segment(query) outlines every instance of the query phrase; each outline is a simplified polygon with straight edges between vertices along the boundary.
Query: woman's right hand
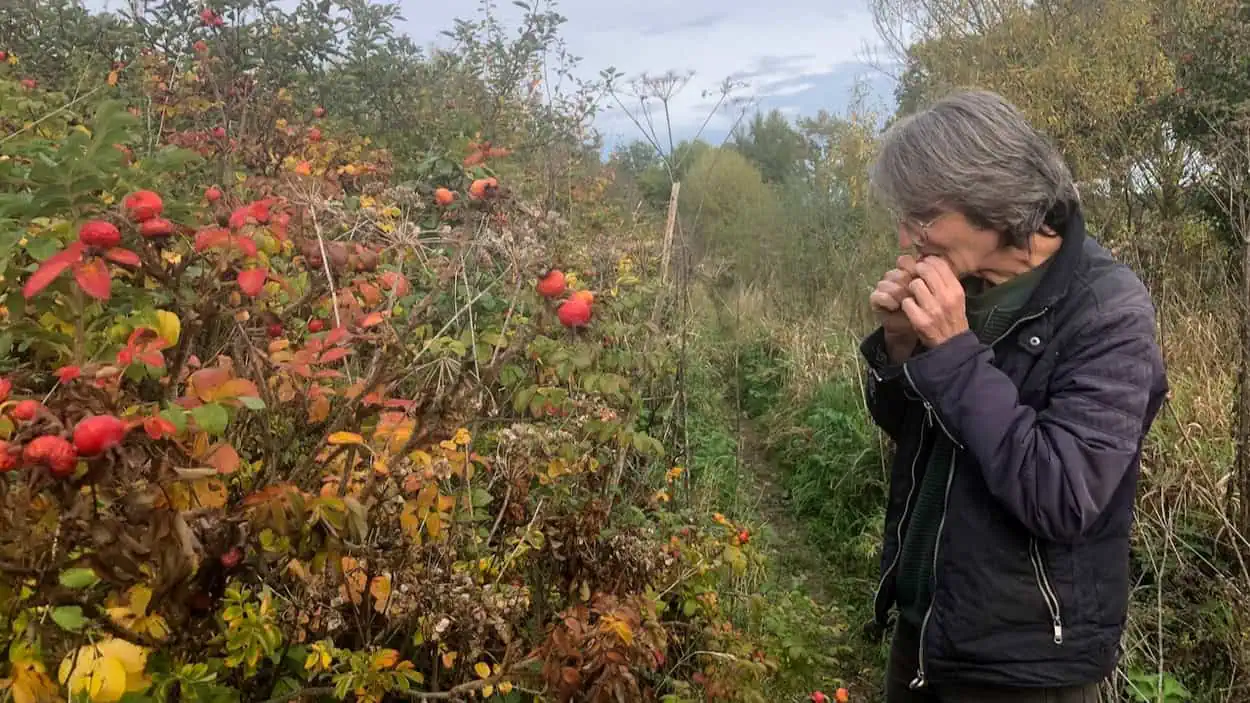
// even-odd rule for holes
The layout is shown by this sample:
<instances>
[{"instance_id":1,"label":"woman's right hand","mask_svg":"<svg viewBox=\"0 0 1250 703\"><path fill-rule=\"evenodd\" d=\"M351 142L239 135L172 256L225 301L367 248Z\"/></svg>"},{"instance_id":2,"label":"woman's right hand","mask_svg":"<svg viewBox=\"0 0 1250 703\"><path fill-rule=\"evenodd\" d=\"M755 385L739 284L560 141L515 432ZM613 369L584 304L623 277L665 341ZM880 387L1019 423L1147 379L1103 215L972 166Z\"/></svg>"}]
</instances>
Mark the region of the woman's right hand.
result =
<instances>
[{"instance_id":1,"label":"woman's right hand","mask_svg":"<svg viewBox=\"0 0 1250 703\"><path fill-rule=\"evenodd\" d=\"M885 273L870 295L870 304L877 319L883 328L888 355L893 363L901 363L910 357L918 342L918 336L902 308L902 301L912 296L908 287L916 275L915 269L916 261L911 255L902 255L897 260L895 268Z\"/></svg>"}]
</instances>

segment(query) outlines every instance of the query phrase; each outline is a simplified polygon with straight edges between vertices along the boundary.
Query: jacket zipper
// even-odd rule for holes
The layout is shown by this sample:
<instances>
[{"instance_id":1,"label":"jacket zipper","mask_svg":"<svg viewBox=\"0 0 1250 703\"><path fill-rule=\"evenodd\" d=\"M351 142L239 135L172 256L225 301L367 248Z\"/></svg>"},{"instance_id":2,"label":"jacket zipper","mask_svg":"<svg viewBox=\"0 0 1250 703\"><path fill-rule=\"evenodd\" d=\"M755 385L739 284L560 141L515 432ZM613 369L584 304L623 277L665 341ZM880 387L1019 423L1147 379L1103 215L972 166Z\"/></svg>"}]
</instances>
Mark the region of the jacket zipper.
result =
<instances>
[{"instance_id":1,"label":"jacket zipper","mask_svg":"<svg viewBox=\"0 0 1250 703\"><path fill-rule=\"evenodd\" d=\"M898 548L893 560L884 572L874 595L874 612L876 611L882 590L887 580L898 565L901 558L901 550L903 538L903 527L910 509L913 496L917 487L916 468L924 447L925 431L930 419L927 414L926 423L922 424L917 448L912 460L910 469L911 483L905 502L904 509L897 526L897 534Z\"/></svg>"},{"instance_id":2,"label":"jacket zipper","mask_svg":"<svg viewBox=\"0 0 1250 703\"><path fill-rule=\"evenodd\" d=\"M926 410L928 416L931 420L935 420L937 424L950 441L955 444L958 449L963 449L964 445L956 439L943 423L941 418L927 398L921 393L911 377L907 364L904 363L902 368L905 377L911 387L921 399Z\"/></svg>"},{"instance_id":3,"label":"jacket zipper","mask_svg":"<svg viewBox=\"0 0 1250 703\"><path fill-rule=\"evenodd\" d=\"M1061 645L1063 641L1063 626L1059 599L1052 588L1046 571L1039 544L1036 538L1030 538L1029 550L1037 584L1052 618L1053 628L1053 640L1056 645Z\"/></svg>"},{"instance_id":4,"label":"jacket zipper","mask_svg":"<svg viewBox=\"0 0 1250 703\"><path fill-rule=\"evenodd\" d=\"M1053 635L1053 642L1057 645L1063 644L1063 626L1061 612L1061 604L1050 583L1038 541L1036 537L1030 537L1029 552L1038 588L1042 595L1052 619ZM1035 314L1019 319L991 344L991 347L1006 337L1020 325L1030 320L1040 317L1046 313L1049 308L1044 308Z\"/></svg>"},{"instance_id":5,"label":"jacket zipper","mask_svg":"<svg viewBox=\"0 0 1250 703\"><path fill-rule=\"evenodd\" d=\"M940 416L916 386L911 376L906 363L903 363L903 372L909 384L921 398L929 416L936 419L939 426L956 447L953 452L945 490L943 510L937 533L934 549L933 568L935 583L938 564L938 547L945 526L947 509L957 461L958 451L964 449L964 445L953 437L941 420ZM908 687L914 690L925 687L927 683L924 661L924 640L936 597L936 586L922 621L919 638L917 675ZM1037 312L1018 319L1003 333L989 344L991 348L1018 328L1021 324L1042 317L1049 309L1043 308ZM1056 645L1062 642L1062 624L1058 608L1058 599L1054 598L1052 612ZM1035 569L1039 575L1039 585L1044 583L1043 593L1044 597L1050 587L1043 568L1039 570L1039 562L1034 562ZM1047 604L1050 608L1052 603L1048 598Z\"/></svg>"},{"instance_id":6,"label":"jacket zipper","mask_svg":"<svg viewBox=\"0 0 1250 703\"><path fill-rule=\"evenodd\" d=\"M917 674L908 687L914 690L927 686L925 667L924 639L930 620L936 595L936 585L935 585L928 608L922 621L919 635L918 660ZM939 523L934 545L933 564L933 577L936 584L939 547L942 534L945 526L948 503L958 457L958 448L952 452L944 496L942 517Z\"/></svg>"}]
</instances>

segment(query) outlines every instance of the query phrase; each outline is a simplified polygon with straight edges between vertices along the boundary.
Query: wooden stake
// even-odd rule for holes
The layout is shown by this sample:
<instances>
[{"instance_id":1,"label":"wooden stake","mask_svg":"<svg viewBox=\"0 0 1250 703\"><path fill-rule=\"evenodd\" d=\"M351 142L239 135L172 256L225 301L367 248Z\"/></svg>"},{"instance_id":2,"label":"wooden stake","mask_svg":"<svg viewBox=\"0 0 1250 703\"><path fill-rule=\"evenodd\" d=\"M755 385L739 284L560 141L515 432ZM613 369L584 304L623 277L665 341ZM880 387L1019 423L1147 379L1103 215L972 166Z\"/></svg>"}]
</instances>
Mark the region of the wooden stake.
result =
<instances>
[{"instance_id":1,"label":"wooden stake","mask_svg":"<svg viewBox=\"0 0 1250 703\"><path fill-rule=\"evenodd\" d=\"M671 189L661 261L661 284L667 283L669 272L677 210L677 206L681 182L676 180L672 185Z\"/></svg>"}]
</instances>

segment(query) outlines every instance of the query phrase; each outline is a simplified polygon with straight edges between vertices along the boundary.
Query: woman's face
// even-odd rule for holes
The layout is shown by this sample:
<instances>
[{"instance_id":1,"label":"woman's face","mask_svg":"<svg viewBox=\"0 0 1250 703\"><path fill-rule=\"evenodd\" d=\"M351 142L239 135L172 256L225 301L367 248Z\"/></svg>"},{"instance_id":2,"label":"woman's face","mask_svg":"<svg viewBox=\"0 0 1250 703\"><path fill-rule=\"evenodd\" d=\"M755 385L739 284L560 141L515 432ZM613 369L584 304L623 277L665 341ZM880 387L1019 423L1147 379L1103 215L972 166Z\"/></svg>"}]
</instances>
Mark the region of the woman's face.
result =
<instances>
[{"instance_id":1,"label":"woman's face","mask_svg":"<svg viewBox=\"0 0 1250 703\"><path fill-rule=\"evenodd\" d=\"M899 218L898 235L900 249L913 251L918 259L929 257L939 257L946 260L957 276L961 277L975 273L982 269L982 264L1000 248L1001 238L997 232L976 227L963 214L956 212L946 212L922 222L909 218Z\"/></svg>"}]
</instances>

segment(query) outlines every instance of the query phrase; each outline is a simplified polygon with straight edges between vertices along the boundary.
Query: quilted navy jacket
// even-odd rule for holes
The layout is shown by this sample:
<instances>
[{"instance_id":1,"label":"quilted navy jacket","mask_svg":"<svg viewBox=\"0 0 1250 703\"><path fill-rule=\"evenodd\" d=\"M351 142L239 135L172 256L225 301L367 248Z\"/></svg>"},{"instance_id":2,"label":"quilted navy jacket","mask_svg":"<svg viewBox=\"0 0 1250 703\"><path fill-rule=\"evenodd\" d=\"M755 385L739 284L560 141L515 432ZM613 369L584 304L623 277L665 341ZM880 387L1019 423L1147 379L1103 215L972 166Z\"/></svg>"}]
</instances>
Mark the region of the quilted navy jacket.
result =
<instances>
[{"instance_id":1,"label":"quilted navy jacket","mask_svg":"<svg viewBox=\"0 0 1250 703\"><path fill-rule=\"evenodd\" d=\"M1127 612L1130 587L1130 535L1142 442L1168 391L1151 298L1139 278L1087 235L1079 210L1059 230L1064 241L1015 326L988 346L969 331L898 365L889 365L880 328L863 341L861 350L870 365L866 401L874 421L896 442L885 525L881 581L875 603L877 623L888 625L901 540L924 465L921 450L933 432L947 433L956 446L956 463L948 481L931 585L934 598L922 624L921 663L915 686L951 681L1032 687L1078 685L1099 681L1114 671Z\"/></svg>"}]
</instances>

